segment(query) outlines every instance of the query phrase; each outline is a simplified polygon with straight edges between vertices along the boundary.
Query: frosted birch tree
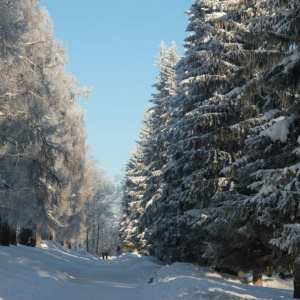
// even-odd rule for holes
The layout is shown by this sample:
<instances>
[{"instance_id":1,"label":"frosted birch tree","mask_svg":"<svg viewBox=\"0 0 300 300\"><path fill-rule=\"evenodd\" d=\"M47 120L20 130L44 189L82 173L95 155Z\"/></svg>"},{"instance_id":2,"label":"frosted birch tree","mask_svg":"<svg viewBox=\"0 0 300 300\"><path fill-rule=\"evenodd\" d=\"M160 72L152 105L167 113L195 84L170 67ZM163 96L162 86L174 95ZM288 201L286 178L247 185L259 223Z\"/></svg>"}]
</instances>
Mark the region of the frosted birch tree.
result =
<instances>
[{"instance_id":1,"label":"frosted birch tree","mask_svg":"<svg viewBox=\"0 0 300 300\"><path fill-rule=\"evenodd\" d=\"M97 256L101 256L101 252L107 250L108 246L107 242L111 233L108 228L112 227L111 221L109 221L113 214L112 207L114 203L112 197L114 188L112 183L108 179L104 170L100 168L93 158L86 162L86 172L85 191L86 195L85 208L85 218L86 238L81 240L86 240L86 245L85 249L89 252Z\"/></svg>"},{"instance_id":2,"label":"frosted birch tree","mask_svg":"<svg viewBox=\"0 0 300 300\"><path fill-rule=\"evenodd\" d=\"M60 230L61 234L66 234L67 223L72 222L76 208L81 199L77 191L83 179L82 166L84 161L85 147L84 114L75 100L86 91L77 89L77 84L74 78L65 72L64 66L67 60L66 54L63 46L55 40L50 19L46 10L39 8L37 1L26 1L20 2L2 1L1 5L7 10L1 22L8 22L1 25L1 35L8 39L15 36L10 40L1 39L2 56L0 60L2 74L0 83L1 99L0 107L1 113L0 126L1 134L1 180L2 184L0 200L1 207L12 212L12 217L8 214L3 214L11 226L34 227L38 230Z\"/></svg>"}]
</instances>

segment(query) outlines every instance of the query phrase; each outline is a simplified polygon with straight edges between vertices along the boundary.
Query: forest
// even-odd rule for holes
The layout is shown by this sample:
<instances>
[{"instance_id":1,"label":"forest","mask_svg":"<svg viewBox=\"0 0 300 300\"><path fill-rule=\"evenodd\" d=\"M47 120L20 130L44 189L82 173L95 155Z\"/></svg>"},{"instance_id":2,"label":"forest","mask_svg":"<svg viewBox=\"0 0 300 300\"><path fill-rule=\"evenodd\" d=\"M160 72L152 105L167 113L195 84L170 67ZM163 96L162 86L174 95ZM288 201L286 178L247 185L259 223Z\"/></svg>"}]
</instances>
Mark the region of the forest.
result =
<instances>
[{"instance_id":1,"label":"forest","mask_svg":"<svg viewBox=\"0 0 300 300\"><path fill-rule=\"evenodd\" d=\"M253 284L262 285L262 274L292 274L294 278L294 298L300 298L300 159L300 131L299 127L300 91L300 2L296 0L195 0L187 12L189 17L183 57L179 57L175 43L169 46L161 43L157 62L158 74L154 93L145 113L137 146L126 166L122 203L123 215L120 227L120 235L123 252L137 252L144 255L152 255L166 262L189 262L231 272L238 275L247 272L253 273Z\"/></svg>"},{"instance_id":2,"label":"forest","mask_svg":"<svg viewBox=\"0 0 300 300\"><path fill-rule=\"evenodd\" d=\"M7 246L18 243L31 246L39 246L42 239L56 240L73 249L85 250L98 257L104 250L120 248L120 252L136 252L143 255L151 255L167 263L188 262L241 276L247 272L253 273L253 284L262 285L262 274L292 275L294 279L294 297L300 299L300 126L300 0L195 0L187 12L189 19L186 29L185 52L180 58L175 42L168 46L162 42L156 63L158 74L155 89L144 116L138 143L127 164L125 177L121 187L111 181L89 150L85 128L85 114L78 100L88 100L91 89L81 86L65 68L68 58L64 45L56 40L48 11L40 6L38 0L0 0L0 246Z\"/></svg>"},{"instance_id":3,"label":"forest","mask_svg":"<svg viewBox=\"0 0 300 300\"><path fill-rule=\"evenodd\" d=\"M118 236L118 191L99 164L90 153L86 142L87 136L85 129L85 113L78 103L79 99L87 100L90 92L89 88L81 87L74 77L64 69L68 59L64 45L56 40L53 32L53 28L47 9L40 7L38 0L24 0L20 1L0 0L0 7L0 170L0 245L6 245L19 243L39 247L42 238L56 240L74 249L85 250L97 255L106 248L116 249Z\"/></svg>"}]
</instances>

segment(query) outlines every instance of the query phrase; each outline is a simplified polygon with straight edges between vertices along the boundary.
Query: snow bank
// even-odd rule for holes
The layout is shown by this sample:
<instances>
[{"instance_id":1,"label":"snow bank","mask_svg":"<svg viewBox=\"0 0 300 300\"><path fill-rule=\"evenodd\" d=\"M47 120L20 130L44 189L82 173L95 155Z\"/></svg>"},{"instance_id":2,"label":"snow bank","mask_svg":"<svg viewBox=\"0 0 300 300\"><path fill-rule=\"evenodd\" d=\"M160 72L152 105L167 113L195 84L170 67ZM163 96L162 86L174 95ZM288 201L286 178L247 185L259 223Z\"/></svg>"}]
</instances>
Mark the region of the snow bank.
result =
<instances>
[{"instance_id":1,"label":"snow bank","mask_svg":"<svg viewBox=\"0 0 300 300\"><path fill-rule=\"evenodd\" d=\"M248 299L273 300L292 299L292 288L291 281L280 280L276 278L265 278L265 284L276 288L269 288L257 287L241 283L236 277L216 272L208 268L202 268L188 263L175 263L171 265L166 265L152 257L144 257L134 253L126 253L114 259L104 260L92 256L88 253L76 251L64 248L58 243L43 240L42 247L36 248L21 246L0 247L0 300L48 300L63 299L106 300L110 299L123 300L171 300L175 299L186 300L235 300Z\"/></svg>"},{"instance_id":2,"label":"snow bank","mask_svg":"<svg viewBox=\"0 0 300 300\"><path fill-rule=\"evenodd\" d=\"M198 267L192 264L182 263L175 263L171 265L161 267L147 285L144 285L141 291L141 296L146 300L156 299L173 300L177 299L184 300L244 300L248 299L255 300L273 300L292 299L292 294L290 282L285 285L283 280L281 280L281 289L277 289L265 287L258 287L251 285L242 284L237 277L216 272L209 268ZM265 277L265 283L268 282L268 286L276 287L278 279Z\"/></svg>"}]
</instances>

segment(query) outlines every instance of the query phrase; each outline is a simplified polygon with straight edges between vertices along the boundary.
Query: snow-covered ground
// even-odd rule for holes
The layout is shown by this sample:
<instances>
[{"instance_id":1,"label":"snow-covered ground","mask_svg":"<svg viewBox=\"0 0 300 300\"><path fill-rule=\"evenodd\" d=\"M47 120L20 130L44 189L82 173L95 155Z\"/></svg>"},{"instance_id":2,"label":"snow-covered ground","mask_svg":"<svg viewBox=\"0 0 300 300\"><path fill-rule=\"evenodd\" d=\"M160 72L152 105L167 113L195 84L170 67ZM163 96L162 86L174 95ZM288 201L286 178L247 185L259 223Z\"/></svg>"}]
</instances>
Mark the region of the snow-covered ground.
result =
<instances>
[{"instance_id":1,"label":"snow-covered ground","mask_svg":"<svg viewBox=\"0 0 300 300\"><path fill-rule=\"evenodd\" d=\"M104 260L93 257L87 253L67 249L54 242L44 241L42 247L36 248L21 246L0 247L0 300L23 300L76 299L91 300L95 299L146 300L170 300L174 299L187 300L214 300L261 299L275 300L292 299L292 280L283 280L265 277L265 287L257 287L252 285L242 284L234 277L218 273L208 268L203 268L184 263L175 263L171 265L165 265L151 257L141 257L135 254L124 254L114 259Z\"/></svg>"}]
</instances>

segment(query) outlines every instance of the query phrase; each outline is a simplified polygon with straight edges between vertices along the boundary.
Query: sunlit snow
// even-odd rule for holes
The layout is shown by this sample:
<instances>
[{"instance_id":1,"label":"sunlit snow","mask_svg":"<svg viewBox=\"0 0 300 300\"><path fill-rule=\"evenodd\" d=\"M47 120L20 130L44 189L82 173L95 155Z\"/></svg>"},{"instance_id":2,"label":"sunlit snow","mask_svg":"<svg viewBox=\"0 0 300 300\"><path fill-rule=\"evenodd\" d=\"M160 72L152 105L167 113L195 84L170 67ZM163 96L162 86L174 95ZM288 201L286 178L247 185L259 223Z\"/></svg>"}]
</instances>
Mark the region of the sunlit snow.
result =
<instances>
[{"instance_id":1,"label":"sunlit snow","mask_svg":"<svg viewBox=\"0 0 300 300\"><path fill-rule=\"evenodd\" d=\"M151 257L142 257L136 254L127 253L115 258L104 260L96 258L85 252L79 252L62 247L59 243L44 241L41 248L34 248L23 246L0 247L0 300L40 300L63 299L106 300L110 299L131 300L170 300L174 299L195 300L225 300L248 299L273 300L292 299L292 281L265 277L264 282L267 287L257 287L250 284L241 284L236 277L218 273L209 268L204 268L186 263L175 263L171 265L165 265Z\"/></svg>"},{"instance_id":2,"label":"sunlit snow","mask_svg":"<svg viewBox=\"0 0 300 300\"><path fill-rule=\"evenodd\" d=\"M276 122L270 127L259 134L262 136L269 136L273 142L277 140L281 140L279 141L284 142L287 140L287 136L289 132L289 127L295 119L295 118L296 117L292 116L288 118L281 117L277 118Z\"/></svg>"}]
</instances>

